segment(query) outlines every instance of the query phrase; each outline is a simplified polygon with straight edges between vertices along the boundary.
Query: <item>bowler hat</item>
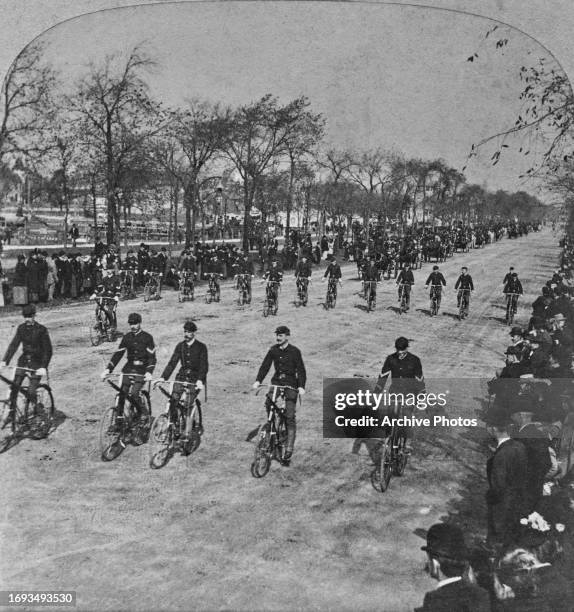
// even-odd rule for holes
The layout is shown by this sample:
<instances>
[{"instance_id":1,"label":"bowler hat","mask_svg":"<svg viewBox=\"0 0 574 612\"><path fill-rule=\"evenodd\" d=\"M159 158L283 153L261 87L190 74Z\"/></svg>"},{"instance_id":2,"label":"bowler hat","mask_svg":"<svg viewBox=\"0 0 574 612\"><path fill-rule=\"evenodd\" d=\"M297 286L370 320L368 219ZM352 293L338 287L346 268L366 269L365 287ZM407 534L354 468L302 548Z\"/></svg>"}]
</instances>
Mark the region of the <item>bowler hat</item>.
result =
<instances>
[{"instance_id":1,"label":"bowler hat","mask_svg":"<svg viewBox=\"0 0 574 612\"><path fill-rule=\"evenodd\" d=\"M34 316L36 313L36 308L34 304L27 304L29 305L24 305L22 309L22 316L26 318Z\"/></svg>"},{"instance_id":2,"label":"bowler hat","mask_svg":"<svg viewBox=\"0 0 574 612\"><path fill-rule=\"evenodd\" d=\"M290 329L286 326L281 325L283 326L278 326L275 331L275 334L281 334L290 335Z\"/></svg>"},{"instance_id":3,"label":"bowler hat","mask_svg":"<svg viewBox=\"0 0 574 612\"><path fill-rule=\"evenodd\" d=\"M442 523L438 523L431 526L427 533L427 545L420 548L426 551L433 556L444 557L456 561L466 561L469 557L469 553L464 540L464 535L460 528L453 525Z\"/></svg>"}]
</instances>

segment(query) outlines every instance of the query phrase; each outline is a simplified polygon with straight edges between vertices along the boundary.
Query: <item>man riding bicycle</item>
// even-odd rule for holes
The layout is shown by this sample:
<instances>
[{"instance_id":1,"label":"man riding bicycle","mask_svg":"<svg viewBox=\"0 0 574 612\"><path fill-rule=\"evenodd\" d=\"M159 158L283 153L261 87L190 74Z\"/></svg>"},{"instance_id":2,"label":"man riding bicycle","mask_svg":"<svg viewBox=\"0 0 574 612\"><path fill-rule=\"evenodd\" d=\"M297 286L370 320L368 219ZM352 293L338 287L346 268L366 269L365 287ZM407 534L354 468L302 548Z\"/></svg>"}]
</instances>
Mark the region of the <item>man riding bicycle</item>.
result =
<instances>
[{"instance_id":1,"label":"man riding bicycle","mask_svg":"<svg viewBox=\"0 0 574 612\"><path fill-rule=\"evenodd\" d=\"M468 267L461 267L461 273L455 284L455 290L458 290L457 297L457 307L461 308L460 307L462 298L465 291L473 291L474 289L472 278L468 273ZM467 302L468 305L468 299Z\"/></svg>"},{"instance_id":2,"label":"man riding bicycle","mask_svg":"<svg viewBox=\"0 0 574 612\"><path fill-rule=\"evenodd\" d=\"M101 309L104 313L109 322L112 334L116 332L117 326L116 310L121 290L120 286L113 274L113 270L107 268L104 273L101 283L96 287L92 296L90 296L90 300L96 300L96 317Z\"/></svg>"},{"instance_id":3,"label":"man riding bicycle","mask_svg":"<svg viewBox=\"0 0 574 612\"><path fill-rule=\"evenodd\" d=\"M312 267L305 254L303 254L297 264L295 272L296 282L299 295L303 290L303 288L308 286L312 272ZM306 301L304 301L302 305L306 306Z\"/></svg>"},{"instance_id":4,"label":"man riding bicycle","mask_svg":"<svg viewBox=\"0 0 574 612\"><path fill-rule=\"evenodd\" d=\"M268 297L273 299L276 303L278 300L278 293L280 285L283 279L283 272L279 269L277 260L275 259L271 262L271 267L267 270L263 276L263 280L267 282L267 293Z\"/></svg>"},{"instance_id":5,"label":"man riding bicycle","mask_svg":"<svg viewBox=\"0 0 574 612\"><path fill-rule=\"evenodd\" d=\"M398 337L395 342L396 352L387 356L383 365L381 372L381 376L375 388L375 392L382 392L386 383L380 379L391 376L391 384L389 390L389 394L393 393L398 395L396 407L399 413L401 407L405 406L404 401L407 395L412 394L416 396L424 390L424 380L421 361L418 357L408 351L409 342L407 338L403 337ZM404 431L405 437L408 438L411 429L406 427ZM407 407L412 410L411 406Z\"/></svg>"},{"instance_id":6,"label":"man riding bicycle","mask_svg":"<svg viewBox=\"0 0 574 612\"><path fill-rule=\"evenodd\" d=\"M29 384L27 392L30 401L36 402L36 392L42 376L46 375L48 366L52 356L52 346L48 331L45 327L35 321L36 307L32 304L23 306L22 313L25 322L18 326L16 333L7 349L3 360L0 364L0 369L8 365L22 343L22 353L17 361L17 365L10 394L9 411L1 426L3 427L12 420L16 406L18 393L22 383L27 374L26 369L34 370L29 377Z\"/></svg>"},{"instance_id":7,"label":"man riding bicycle","mask_svg":"<svg viewBox=\"0 0 574 612\"><path fill-rule=\"evenodd\" d=\"M293 453L296 434L296 405L297 395L303 396L305 392L306 372L301 353L299 349L289 343L290 331L287 326L280 326L275 329L276 339L276 344L270 348L263 361L252 389L258 389L273 363L275 372L271 380L272 385L291 387L285 389L285 413L287 432L287 447L284 459L284 465L288 466ZM270 400L268 397L267 402L268 411L270 406Z\"/></svg>"},{"instance_id":8,"label":"man riding bicycle","mask_svg":"<svg viewBox=\"0 0 574 612\"><path fill-rule=\"evenodd\" d=\"M513 314L516 314L517 310L517 306L518 296L523 294L523 288L521 283L516 272L513 272L510 276L504 287L503 292L507 297L507 299L511 299L508 296L511 294L516 294L512 297L513 301Z\"/></svg>"},{"instance_id":9,"label":"man riding bicycle","mask_svg":"<svg viewBox=\"0 0 574 612\"><path fill-rule=\"evenodd\" d=\"M249 304L251 301L251 280L254 275L253 263L251 262L246 254L241 254L238 258L235 266L236 272L236 276L242 275L243 281L247 289L247 298L246 302ZM239 278L238 281L236 289L239 289Z\"/></svg>"},{"instance_id":10,"label":"man riding bicycle","mask_svg":"<svg viewBox=\"0 0 574 612\"><path fill-rule=\"evenodd\" d=\"M129 394L131 386L131 396L137 401L144 383L152 380L152 374L156 364L156 351L153 337L141 329L142 316L138 313L131 313L128 317L128 323L131 331L124 335L117 350L112 356L106 369L100 377L104 380L112 372L125 353L126 357L126 362L122 370L125 375L122 379L121 391L118 403L117 420L113 425L116 430L121 431L121 425L119 421L123 420L124 414L125 397ZM145 419L148 415L141 414L140 418ZM132 379L130 375L137 375Z\"/></svg>"},{"instance_id":11,"label":"man riding bicycle","mask_svg":"<svg viewBox=\"0 0 574 612\"><path fill-rule=\"evenodd\" d=\"M205 388L208 365L208 353L206 345L195 338L197 327L193 321L186 321L183 326L184 334L184 339L176 345L175 349L158 382L163 382L169 379L179 362L181 366L176 375L170 402L170 409L175 422L178 414L177 407L185 388L180 382L195 384L195 389L199 391ZM201 421L199 421L200 433L204 433Z\"/></svg>"},{"instance_id":12,"label":"man riding bicycle","mask_svg":"<svg viewBox=\"0 0 574 612\"><path fill-rule=\"evenodd\" d=\"M409 263L405 263L403 268L399 274L396 283L398 286L398 302L402 302L401 301L404 289L405 292L406 304L406 308L408 311L410 304L410 296L411 288L414 284L414 275L411 269L411 265Z\"/></svg>"},{"instance_id":13,"label":"man riding bicycle","mask_svg":"<svg viewBox=\"0 0 574 612\"><path fill-rule=\"evenodd\" d=\"M438 304L440 305L442 287L446 287L446 281L443 275L439 270L439 266L434 264L433 269L427 280L425 284L425 289L428 289L429 285L431 286L431 291L430 298L433 299L433 292L435 293Z\"/></svg>"}]
</instances>

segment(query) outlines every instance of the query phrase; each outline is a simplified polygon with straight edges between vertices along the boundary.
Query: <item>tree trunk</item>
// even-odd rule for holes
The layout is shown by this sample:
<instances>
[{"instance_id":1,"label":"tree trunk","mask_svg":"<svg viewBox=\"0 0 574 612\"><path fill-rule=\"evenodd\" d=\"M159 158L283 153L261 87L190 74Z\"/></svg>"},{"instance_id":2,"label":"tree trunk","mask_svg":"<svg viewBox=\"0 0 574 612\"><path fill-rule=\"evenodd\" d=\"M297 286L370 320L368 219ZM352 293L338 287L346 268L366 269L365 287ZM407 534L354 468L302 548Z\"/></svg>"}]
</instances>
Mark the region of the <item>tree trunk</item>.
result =
<instances>
[{"instance_id":1,"label":"tree trunk","mask_svg":"<svg viewBox=\"0 0 574 612\"><path fill-rule=\"evenodd\" d=\"M185 219L185 244L186 248L190 247L193 244L194 232L192 228L192 215L195 187L195 181L190 181L184 185L184 197Z\"/></svg>"}]
</instances>

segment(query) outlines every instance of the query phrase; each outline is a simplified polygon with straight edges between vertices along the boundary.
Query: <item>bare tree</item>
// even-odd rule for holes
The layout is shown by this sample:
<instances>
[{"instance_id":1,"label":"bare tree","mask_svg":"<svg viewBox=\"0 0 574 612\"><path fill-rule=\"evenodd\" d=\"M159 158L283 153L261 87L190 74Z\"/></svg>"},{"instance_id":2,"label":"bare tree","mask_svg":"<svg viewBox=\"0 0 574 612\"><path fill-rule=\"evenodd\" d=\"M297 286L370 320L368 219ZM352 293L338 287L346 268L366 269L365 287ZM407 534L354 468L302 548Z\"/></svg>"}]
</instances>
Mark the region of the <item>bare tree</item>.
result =
<instances>
[{"instance_id":1,"label":"bare tree","mask_svg":"<svg viewBox=\"0 0 574 612\"><path fill-rule=\"evenodd\" d=\"M261 177L286 150L287 142L294 132L298 117L297 109L306 107L306 98L301 98L283 106L279 106L278 101L269 93L258 101L241 107L229 115L229 129L223 148L226 156L234 165L243 181L244 215L243 249L246 253L249 248L248 230L250 225L250 212Z\"/></svg>"},{"instance_id":2,"label":"bare tree","mask_svg":"<svg viewBox=\"0 0 574 612\"><path fill-rule=\"evenodd\" d=\"M50 95L56 83L56 77L52 68L43 62L43 45L37 41L30 44L23 49L12 64L3 82L0 127L0 161L8 154L32 155L44 151L41 136L49 118L48 113Z\"/></svg>"},{"instance_id":3,"label":"bare tree","mask_svg":"<svg viewBox=\"0 0 574 612\"><path fill-rule=\"evenodd\" d=\"M158 107L148 95L147 85L142 75L153 67L154 63L139 45L133 48L126 59L118 55L107 56L101 66L90 65L88 75L79 81L76 93L68 98L69 110L81 120L85 141L104 169L104 181L107 206L107 243L115 242L120 226L120 201L122 189L133 167L133 162L149 139L162 129Z\"/></svg>"}]
</instances>

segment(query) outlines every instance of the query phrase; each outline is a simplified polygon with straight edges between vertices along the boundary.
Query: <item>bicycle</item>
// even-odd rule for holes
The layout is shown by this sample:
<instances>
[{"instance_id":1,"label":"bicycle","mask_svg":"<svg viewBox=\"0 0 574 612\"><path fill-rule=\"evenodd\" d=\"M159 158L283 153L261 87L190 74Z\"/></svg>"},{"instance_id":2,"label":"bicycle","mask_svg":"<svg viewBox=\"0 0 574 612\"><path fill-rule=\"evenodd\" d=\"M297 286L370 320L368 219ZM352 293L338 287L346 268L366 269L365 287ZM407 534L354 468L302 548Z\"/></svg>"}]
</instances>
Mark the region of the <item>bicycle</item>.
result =
<instances>
[{"instance_id":1,"label":"bicycle","mask_svg":"<svg viewBox=\"0 0 574 612\"><path fill-rule=\"evenodd\" d=\"M269 385L265 406L268 413L266 422L260 425L256 438L257 442L251 467L251 475L256 478L262 478L268 473L273 459L283 463L285 459L287 440L287 429L285 411L285 389L297 389L287 386ZM255 394L259 393L261 386Z\"/></svg>"},{"instance_id":2,"label":"bicycle","mask_svg":"<svg viewBox=\"0 0 574 612\"><path fill-rule=\"evenodd\" d=\"M325 306L326 310L335 308L337 297L337 284L339 283L338 279L333 278L329 278L328 283Z\"/></svg>"},{"instance_id":3,"label":"bicycle","mask_svg":"<svg viewBox=\"0 0 574 612\"><path fill-rule=\"evenodd\" d=\"M376 291L377 281L373 280L368 281L363 281L365 292L365 298L367 302L367 309L370 313L370 311L374 310L376 303Z\"/></svg>"},{"instance_id":4,"label":"bicycle","mask_svg":"<svg viewBox=\"0 0 574 612\"><path fill-rule=\"evenodd\" d=\"M194 292L195 288L194 283L194 273L190 272L182 272L181 277L179 281L179 285L178 302L184 302L187 300L194 301Z\"/></svg>"},{"instance_id":5,"label":"bicycle","mask_svg":"<svg viewBox=\"0 0 574 612\"><path fill-rule=\"evenodd\" d=\"M198 396L199 392L195 387L195 383L176 381L169 381L170 388L168 392L161 383L157 380L153 388L158 387L161 393L165 395L167 399L165 410L154 419L150 432L150 467L155 470L164 466L178 449L183 456L188 456L199 447L203 431L201 406ZM184 389L174 412L171 407L174 384L182 385Z\"/></svg>"},{"instance_id":6,"label":"bicycle","mask_svg":"<svg viewBox=\"0 0 574 612\"><path fill-rule=\"evenodd\" d=\"M106 297L98 297L96 300L96 311L92 322L89 327L91 346L97 346L106 340L111 342L115 341L116 334L108 315L104 304L109 304L111 307L110 315L115 309L117 304L114 298Z\"/></svg>"},{"instance_id":7,"label":"bicycle","mask_svg":"<svg viewBox=\"0 0 574 612\"><path fill-rule=\"evenodd\" d=\"M432 317L438 315L439 310L441 301L442 285L431 285L430 298L430 313Z\"/></svg>"},{"instance_id":8,"label":"bicycle","mask_svg":"<svg viewBox=\"0 0 574 612\"><path fill-rule=\"evenodd\" d=\"M251 292L249 282L251 275L246 273L241 273L236 275L237 281L237 285L238 295L237 302L238 306L242 306L251 302Z\"/></svg>"},{"instance_id":9,"label":"bicycle","mask_svg":"<svg viewBox=\"0 0 574 612\"><path fill-rule=\"evenodd\" d=\"M513 324L514 318L517 308L518 298L519 294L515 293L507 293L506 296L507 301L505 323L509 326Z\"/></svg>"},{"instance_id":10,"label":"bicycle","mask_svg":"<svg viewBox=\"0 0 574 612\"><path fill-rule=\"evenodd\" d=\"M459 304L459 309L458 316L459 320L463 320L464 318L468 317L469 311L470 293L471 289L460 289Z\"/></svg>"},{"instance_id":11,"label":"bicycle","mask_svg":"<svg viewBox=\"0 0 574 612\"><path fill-rule=\"evenodd\" d=\"M16 406L10 415L10 397L0 401L3 405L0 435L0 453L8 449L14 441L27 435L34 440L45 439L50 433L54 418L54 404L53 395L49 383L48 374L46 383L42 383L37 386L35 402L31 399L28 393L28 386L24 386L24 380L37 370L15 366L13 366L13 379L19 371L24 373L25 377L18 387L17 391ZM0 379L9 386L11 390L15 387L14 381L0 374Z\"/></svg>"},{"instance_id":12,"label":"bicycle","mask_svg":"<svg viewBox=\"0 0 574 612\"><path fill-rule=\"evenodd\" d=\"M412 286L408 283L399 283L399 289L401 298L399 310L399 315L407 312L409 308L410 304L410 294L412 290ZM408 286L408 290L406 289Z\"/></svg>"},{"instance_id":13,"label":"bicycle","mask_svg":"<svg viewBox=\"0 0 574 612\"><path fill-rule=\"evenodd\" d=\"M277 281L267 281L266 290L266 294L263 309L263 316L266 317L270 314L272 315L276 315L278 311L278 294L280 287L280 283Z\"/></svg>"},{"instance_id":14,"label":"bicycle","mask_svg":"<svg viewBox=\"0 0 574 612\"><path fill-rule=\"evenodd\" d=\"M134 281L134 274L132 270L123 270L120 274L121 281L120 284L120 299L132 299L136 297Z\"/></svg>"},{"instance_id":15,"label":"bicycle","mask_svg":"<svg viewBox=\"0 0 574 612\"><path fill-rule=\"evenodd\" d=\"M99 438L101 457L102 461L111 461L118 457L128 444L136 446L144 444L148 439L152 415L149 389L140 391L139 398L132 397L131 390L126 394L121 390L124 375L129 378L131 385L137 379L142 379L144 375L123 373L115 375L119 378L117 385L106 377L106 382L117 392L114 405L106 409L101 417ZM119 399L123 395L125 399L123 414L123 419L118 419L118 409Z\"/></svg>"},{"instance_id":16,"label":"bicycle","mask_svg":"<svg viewBox=\"0 0 574 612\"><path fill-rule=\"evenodd\" d=\"M405 428L396 425L395 418L401 413L400 408L395 404L389 432L382 441L378 457L378 461L371 475L371 482L373 487L381 493L387 491L392 476L401 477L404 473L408 460L409 452L406 447L407 437Z\"/></svg>"},{"instance_id":17,"label":"bicycle","mask_svg":"<svg viewBox=\"0 0 574 612\"><path fill-rule=\"evenodd\" d=\"M297 277L296 282L296 293L295 306L306 306L308 302L308 295L309 283L312 281L307 277Z\"/></svg>"},{"instance_id":18,"label":"bicycle","mask_svg":"<svg viewBox=\"0 0 574 612\"><path fill-rule=\"evenodd\" d=\"M218 302L220 301L220 289L219 285L217 281L218 278L222 279L224 277L220 274L212 273L207 274L208 280L208 286L207 291L205 297L205 302L209 304L213 301Z\"/></svg>"},{"instance_id":19,"label":"bicycle","mask_svg":"<svg viewBox=\"0 0 574 612\"><path fill-rule=\"evenodd\" d=\"M144 287L144 295L143 293L144 302L147 302L153 299L157 300L161 299L161 283L162 273L154 272L148 272L148 278Z\"/></svg>"}]
</instances>

